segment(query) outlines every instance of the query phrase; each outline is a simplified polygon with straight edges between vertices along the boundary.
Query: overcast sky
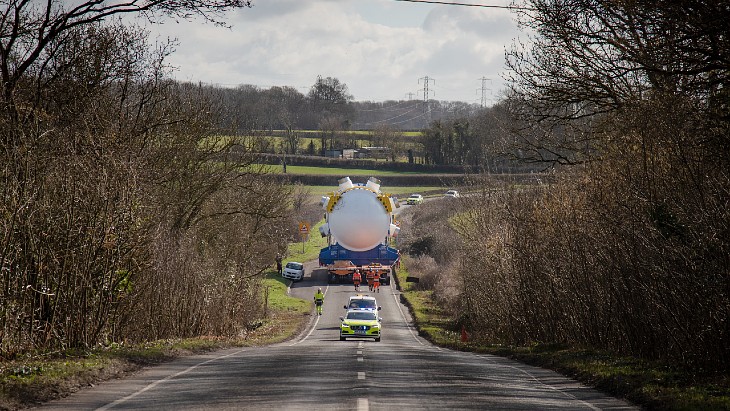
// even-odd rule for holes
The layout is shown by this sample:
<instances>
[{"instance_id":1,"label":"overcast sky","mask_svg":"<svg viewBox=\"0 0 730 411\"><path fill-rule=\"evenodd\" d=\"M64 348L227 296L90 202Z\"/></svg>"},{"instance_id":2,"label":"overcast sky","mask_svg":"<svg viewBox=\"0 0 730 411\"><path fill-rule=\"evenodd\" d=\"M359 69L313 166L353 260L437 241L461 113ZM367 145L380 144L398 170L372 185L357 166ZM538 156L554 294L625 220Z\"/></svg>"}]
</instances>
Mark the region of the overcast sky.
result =
<instances>
[{"instance_id":1,"label":"overcast sky","mask_svg":"<svg viewBox=\"0 0 730 411\"><path fill-rule=\"evenodd\" d=\"M429 98L444 101L461 101L480 104L482 96L482 78L487 77L485 94L488 104L494 101L503 88L504 52L519 34L513 15L509 10L406 2L391 0L254 0L254 6L229 13L226 19L231 28L216 27L199 21L170 23L152 29L154 34L178 39L179 45L169 61L177 69L173 75L179 80L209 83L227 86L250 84L265 88L276 86L291 86L306 94L319 76L334 77L345 83L356 101L380 101L424 98L425 77L428 77ZM476 4L508 5L509 0L459 0Z\"/></svg>"}]
</instances>

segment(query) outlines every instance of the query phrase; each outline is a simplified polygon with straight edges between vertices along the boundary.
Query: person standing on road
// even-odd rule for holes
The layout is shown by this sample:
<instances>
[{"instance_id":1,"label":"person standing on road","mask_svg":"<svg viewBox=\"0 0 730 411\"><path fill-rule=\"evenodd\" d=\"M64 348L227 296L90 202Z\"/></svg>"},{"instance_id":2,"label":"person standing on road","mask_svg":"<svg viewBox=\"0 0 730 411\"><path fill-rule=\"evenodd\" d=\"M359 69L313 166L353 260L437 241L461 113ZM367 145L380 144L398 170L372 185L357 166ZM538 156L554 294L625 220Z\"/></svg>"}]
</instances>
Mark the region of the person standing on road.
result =
<instances>
[{"instance_id":1,"label":"person standing on road","mask_svg":"<svg viewBox=\"0 0 730 411\"><path fill-rule=\"evenodd\" d=\"M379 292L380 285L380 281L379 274L377 275L375 275L373 279L373 289L375 292Z\"/></svg>"},{"instance_id":2,"label":"person standing on road","mask_svg":"<svg viewBox=\"0 0 730 411\"><path fill-rule=\"evenodd\" d=\"M360 274L359 270L355 270L354 274L353 275L353 282L355 287L355 291L359 291L359 287L362 280L361 274Z\"/></svg>"},{"instance_id":3,"label":"person standing on road","mask_svg":"<svg viewBox=\"0 0 730 411\"><path fill-rule=\"evenodd\" d=\"M322 315L322 307L324 300L324 295L322 291L320 287L314 297L314 301L316 306L317 312L318 315Z\"/></svg>"},{"instance_id":4,"label":"person standing on road","mask_svg":"<svg viewBox=\"0 0 730 411\"><path fill-rule=\"evenodd\" d=\"M366 277L368 285L370 291L373 291L373 280L375 276L374 272L372 271L368 271L366 275Z\"/></svg>"},{"instance_id":5,"label":"person standing on road","mask_svg":"<svg viewBox=\"0 0 730 411\"><path fill-rule=\"evenodd\" d=\"M276 258L277 271L279 275L282 275L283 270L282 267L282 259L281 254L277 253Z\"/></svg>"}]
</instances>

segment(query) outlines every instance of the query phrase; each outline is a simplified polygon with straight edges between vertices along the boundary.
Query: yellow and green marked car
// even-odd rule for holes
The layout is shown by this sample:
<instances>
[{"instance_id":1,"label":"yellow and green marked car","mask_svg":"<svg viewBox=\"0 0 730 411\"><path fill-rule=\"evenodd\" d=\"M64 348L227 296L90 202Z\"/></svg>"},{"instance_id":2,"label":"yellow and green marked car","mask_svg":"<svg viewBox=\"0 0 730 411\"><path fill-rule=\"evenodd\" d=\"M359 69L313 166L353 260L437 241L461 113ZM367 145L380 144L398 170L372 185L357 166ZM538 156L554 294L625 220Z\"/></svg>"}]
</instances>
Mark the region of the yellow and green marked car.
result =
<instances>
[{"instance_id":1,"label":"yellow and green marked car","mask_svg":"<svg viewBox=\"0 0 730 411\"><path fill-rule=\"evenodd\" d=\"M381 324L377 312L373 310L348 310L345 317L341 317L340 336L340 340L343 341L348 337L361 338L374 338L377 343L381 338Z\"/></svg>"},{"instance_id":2,"label":"yellow and green marked car","mask_svg":"<svg viewBox=\"0 0 730 411\"><path fill-rule=\"evenodd\" d=\"M411 205L413 205L422 204L424 200L422 195L418 194L412 194L411 196L407 198L406 203L406 204Z\"/></svg>"}]
</instances>

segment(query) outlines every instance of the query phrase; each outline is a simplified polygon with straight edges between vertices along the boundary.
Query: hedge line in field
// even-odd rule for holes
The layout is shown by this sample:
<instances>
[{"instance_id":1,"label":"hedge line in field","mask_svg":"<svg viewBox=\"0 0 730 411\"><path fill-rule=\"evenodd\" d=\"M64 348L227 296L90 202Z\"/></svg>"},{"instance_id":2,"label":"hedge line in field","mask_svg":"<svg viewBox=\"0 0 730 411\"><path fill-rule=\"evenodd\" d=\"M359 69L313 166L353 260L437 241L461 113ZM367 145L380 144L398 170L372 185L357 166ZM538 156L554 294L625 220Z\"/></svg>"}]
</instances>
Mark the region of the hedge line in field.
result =
<instances>
[{"instance_id":1,"label":"hedge line in field","mask_svg":"<svg viewBox=\"0 0 730 411\"><path fill-rule=\"evenodd\" d=\"M468 168L463 166L443 165L431 165L368 159L351 159L333 158L317 156L293 155L286 155L285 158L281 155L263 153L259 155L262 163L275 165L282 164L284 160L288 165L322 167L329 167L367 169L394 171L404 171L434 173L464 173Z\"/></svg>"}]
</instances>

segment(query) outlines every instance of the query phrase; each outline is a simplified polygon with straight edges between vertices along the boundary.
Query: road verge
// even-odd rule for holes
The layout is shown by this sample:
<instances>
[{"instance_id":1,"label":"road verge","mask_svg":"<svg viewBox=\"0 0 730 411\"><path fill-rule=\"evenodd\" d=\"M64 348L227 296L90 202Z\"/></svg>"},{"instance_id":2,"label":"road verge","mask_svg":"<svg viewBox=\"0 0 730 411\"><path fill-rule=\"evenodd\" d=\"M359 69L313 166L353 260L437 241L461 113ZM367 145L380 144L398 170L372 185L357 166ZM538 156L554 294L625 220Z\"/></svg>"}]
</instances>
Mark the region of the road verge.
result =
<instances>
[{"instance_id":1,"label":"road verge","mask_svg":"<svg viewBox=\"0 0 730 411\"><path fill-rule=\"evenodd\" d=\"M476 341L471 334L434 302L431 291L415 290L412 284L404 281L409 274L407 268L408 258L404 257L395 279L401 293L401 301L408 307L420 336L436 345L456 350L477 352L511 358L524 363L556 371L613 396L626 399L649 410L730 410L730 375L704 374L657 362L650 362L584 347L572 347L560 344L535 343L528 346L491 345L482 341Z\"/></svg>"}]
</instances>

